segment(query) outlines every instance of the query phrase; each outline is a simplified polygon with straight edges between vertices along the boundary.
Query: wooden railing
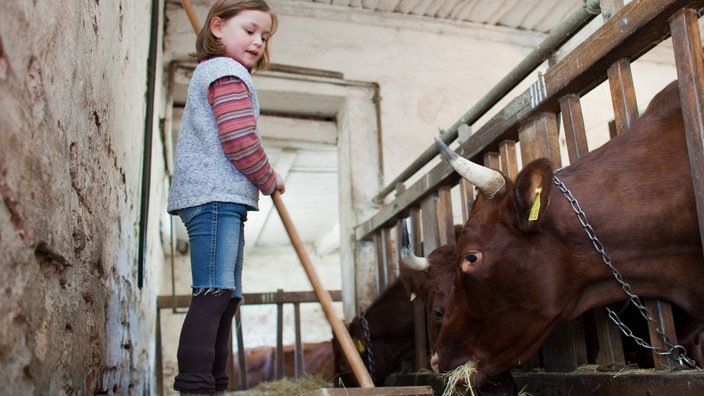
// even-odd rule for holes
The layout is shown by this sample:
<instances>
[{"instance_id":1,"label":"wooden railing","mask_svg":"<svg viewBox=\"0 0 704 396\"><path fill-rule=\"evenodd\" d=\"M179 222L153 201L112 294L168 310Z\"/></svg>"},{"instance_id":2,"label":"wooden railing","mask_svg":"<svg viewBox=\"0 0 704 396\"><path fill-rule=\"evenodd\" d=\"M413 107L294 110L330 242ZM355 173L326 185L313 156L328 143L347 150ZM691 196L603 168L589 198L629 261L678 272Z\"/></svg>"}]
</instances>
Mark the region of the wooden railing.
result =
<instances>
[{"instance_id":1,"label":"wooden railing","mask_svg":"<svg viewBox=\"0 0 704 396\"><path fill-rule=\"evenodd\" d=\"M698 25L699 11L704 5L702 0L646 0L631 2L622 8L572 51L550 66L529 89L520 94L472 134L456 151L465 158L501 170L512 178L518 171L516 144L520 142L520 155L523 163L541 157L551 158L555 164L561 164L558 136L558 120L562 118L569 159L573 161L588 151L586 135L580 100L587 93L607 80L610 88L615 118L613 125L617 133L627 128L638 115L630 64L671 36L678 79L691 83L680 85L700 231L704 247L704 116L704 77L700 36ZM452 199L459 196L463 219L473 202L472 186L466 184L445 162L441 162L408 187L398 182L396 197L381 208L376 215L357 226L356 235L359 240L374 240L376 246L389 246L399 242L400 222L410 218L411 234L417 254L427 254L440 245L454 242ZM596 362L587 362L584 325L581 318L558 327L542 348L542 360L529 363L548 372L570 372L587 363L623 365L624 352L619 331L608 324L604 313L594 310L599 346L607 346L600 351ZM601 378L592 381L600 386L634 386L638 389L661 386L673 394L686 391L687 380L704 387L704 374L697 372L685 374L672 382L663 371L646 380L628 379L625 383ZM662 325L668 337L675 336L671 310L666 302L650 300L646 303L655 316L662 319ZM556 386L564 391L570 387L579 394L580 380L571 381L561 377ZM655 370L664 370L675 365L662 356L653 354ZM395 256L385 252L378 252L379 266L394 264L383 261ZM660 346L662 342L657 336L651 336L650 344ZM417 359L421 368L427 368L427 360L422 356Z\"/></svg>"}]
</instances>

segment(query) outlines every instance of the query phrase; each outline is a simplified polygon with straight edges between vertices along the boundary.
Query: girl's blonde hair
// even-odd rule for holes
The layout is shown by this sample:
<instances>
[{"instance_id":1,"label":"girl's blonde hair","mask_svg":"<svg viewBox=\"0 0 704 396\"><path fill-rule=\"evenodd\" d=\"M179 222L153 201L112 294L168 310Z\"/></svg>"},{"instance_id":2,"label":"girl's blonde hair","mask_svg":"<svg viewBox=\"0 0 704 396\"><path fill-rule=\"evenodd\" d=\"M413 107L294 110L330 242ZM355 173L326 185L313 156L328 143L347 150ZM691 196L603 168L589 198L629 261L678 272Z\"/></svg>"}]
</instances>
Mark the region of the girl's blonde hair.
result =
<instances>
[{"instance_id":1,"label":"girl's blonde hair","mask_svg":"<svg viewBox=\"0 0 704 396\"><path fill-rule=\"evenodd\" d=\"M207 17L206 22L199 33L196 40L196 52L190 55L194 57L200 62L214 57L221 56L225 53L225 48L221 41L212 34L210 27L210 21L215 17L226 20L245 10L255 10L265 12L271 16L272 24L269 39L265 42L263 55L259 60L252 68L254 70L265 70L270 65L270 55L269 51L271 38L276 31L278 26L278 19L269 6L264 0L218 0L211 8Z\"/></svg>"}]
</instances>

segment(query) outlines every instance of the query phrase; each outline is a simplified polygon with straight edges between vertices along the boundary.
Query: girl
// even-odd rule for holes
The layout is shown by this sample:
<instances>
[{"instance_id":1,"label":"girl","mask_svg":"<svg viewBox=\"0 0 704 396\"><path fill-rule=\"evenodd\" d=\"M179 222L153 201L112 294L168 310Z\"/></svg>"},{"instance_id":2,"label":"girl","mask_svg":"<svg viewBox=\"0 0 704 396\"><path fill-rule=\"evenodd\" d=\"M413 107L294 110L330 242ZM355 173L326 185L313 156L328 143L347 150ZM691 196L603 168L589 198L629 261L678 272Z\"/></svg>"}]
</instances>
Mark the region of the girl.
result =
<instances>
[{"instance_id":1,"label":"girl","mask_svg":"<svg viewBox=\"0 0 704 396\"><path fill-rule=\"evenodd\" d=\"M258 209L259 191L268 196L277 190L282 194L285 190L284 180L271 166L263 148L257 125L259 107L250 72L267 68L269 61L269 40L276 30L278 20L264 0L219 0L211 7L206 23L196 38L196 53L192 54L199 62L192 76L178 137L173 178L168 201L167 212L180 216L188 231L190 248L192 283L192 300L181 331L177 355L179 372L175 379L174 389L183 393L211 394L224 392L228 384L226 369L229 336L233 317L242 298L241 274L243 265L244 227L248 211Z\"/></svg>"}]
</instances>

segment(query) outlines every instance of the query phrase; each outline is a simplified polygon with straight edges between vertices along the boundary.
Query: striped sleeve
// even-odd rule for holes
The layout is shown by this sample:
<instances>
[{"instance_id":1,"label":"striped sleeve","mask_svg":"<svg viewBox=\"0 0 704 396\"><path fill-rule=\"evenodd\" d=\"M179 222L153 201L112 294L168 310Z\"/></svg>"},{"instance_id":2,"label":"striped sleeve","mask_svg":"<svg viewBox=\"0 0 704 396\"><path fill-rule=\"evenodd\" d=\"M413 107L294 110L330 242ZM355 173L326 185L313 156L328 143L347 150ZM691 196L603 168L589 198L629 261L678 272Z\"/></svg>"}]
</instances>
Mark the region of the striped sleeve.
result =
<instances>
[{"instance_id":1,"label":"striped sleeve","mask_svg":"<svg viewBox=\"0 0 704 396\"><path fill-rule=\"evenodd\" d=\"M214 112L218 128L219 137L225 154L232 164L266 195L273 193L276 183L275 173L264 151L260 137L256 132L256 118L246 85L238 78L231 76L226 76L212 83L209 89L209 100Z\"/></svg>"}]
</instances>

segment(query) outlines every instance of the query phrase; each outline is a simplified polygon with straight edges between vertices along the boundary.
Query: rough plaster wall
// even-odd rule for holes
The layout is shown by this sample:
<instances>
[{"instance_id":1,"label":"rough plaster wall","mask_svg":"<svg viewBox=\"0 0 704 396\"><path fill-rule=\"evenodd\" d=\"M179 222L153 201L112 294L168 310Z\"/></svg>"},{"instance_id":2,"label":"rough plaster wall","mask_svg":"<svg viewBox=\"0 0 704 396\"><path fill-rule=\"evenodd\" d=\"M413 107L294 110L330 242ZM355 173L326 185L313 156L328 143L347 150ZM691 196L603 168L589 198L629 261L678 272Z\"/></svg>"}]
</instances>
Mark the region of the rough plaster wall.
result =
<instances>
[{"instance_id":1,"label":"rough plaster wall","mask_svg":"<svg viewBox=\"0 0 704 396\"><path fill-rule=\"evenodd\" d=\"M4 300L0 308L0 380L5 394L151 394L155 294L153 270L148 269L144 290L137 289L137 256L142 155L145 113L146 67L149 42L150 3L136 0L108 1L25 1L0 2L0 139L0 214L1 288Z\"/></svg>"}]
</instances>

